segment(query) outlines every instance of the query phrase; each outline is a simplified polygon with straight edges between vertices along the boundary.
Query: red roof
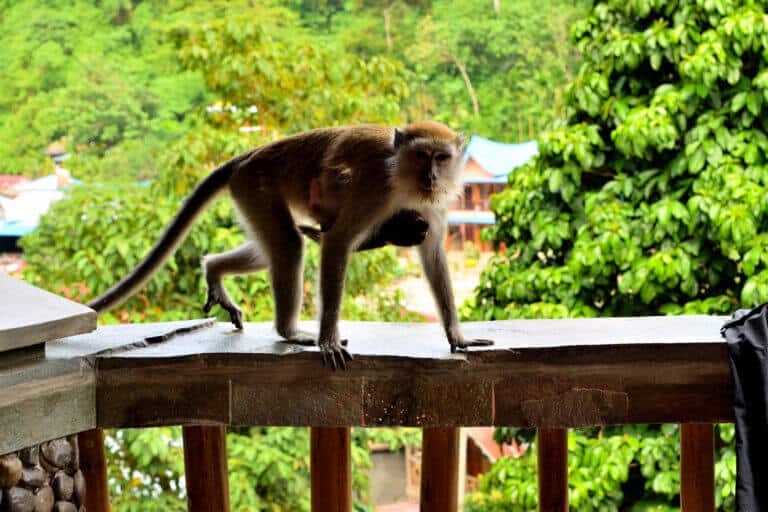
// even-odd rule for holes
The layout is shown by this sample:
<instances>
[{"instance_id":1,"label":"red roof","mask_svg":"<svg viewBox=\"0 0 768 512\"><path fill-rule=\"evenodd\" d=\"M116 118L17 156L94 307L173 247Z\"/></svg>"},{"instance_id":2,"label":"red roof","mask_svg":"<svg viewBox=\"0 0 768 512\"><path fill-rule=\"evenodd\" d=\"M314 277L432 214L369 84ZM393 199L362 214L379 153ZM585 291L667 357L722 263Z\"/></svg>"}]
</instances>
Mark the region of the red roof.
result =
<instances>
[{"instance_id":1,"label":"red roof","mask_svg":"<svg viewBox=\"0 0 768 512\"><path fill-rule=\"evenodd\" d=\"M28 178L24 176L12 175L0 175L0 191L11 187L19 183L23 182L28 181Z\"/></svg>"}]
</instances>

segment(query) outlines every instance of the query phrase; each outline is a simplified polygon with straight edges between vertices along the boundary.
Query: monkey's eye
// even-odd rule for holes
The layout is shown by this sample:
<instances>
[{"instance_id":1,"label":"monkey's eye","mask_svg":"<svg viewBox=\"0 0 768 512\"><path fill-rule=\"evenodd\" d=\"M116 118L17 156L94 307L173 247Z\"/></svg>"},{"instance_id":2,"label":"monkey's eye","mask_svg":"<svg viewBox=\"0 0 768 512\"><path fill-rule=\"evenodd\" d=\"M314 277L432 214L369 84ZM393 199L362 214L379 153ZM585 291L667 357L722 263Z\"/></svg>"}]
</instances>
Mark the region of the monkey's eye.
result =
<instances>
[{"instance_id":1,"label":"monkey's eye","mask_svg":"<svg viewBox=\"0 0 768 512\"><path fill-rule=\"evenodd\" d=\"M444 162L450 158L448 154L442 153L440 153L435 156L435 160L440 163Z\"/></svg>"},{"instance_id":2,"label":"monkey's eye","mask_svg":"<svg viewBox=\"0 0 768 512\"><path fill-rule=\"evenodd\" d=\"M424 160L428 160L429 158L429 154L425 151L421 150L417 150L419 151L416 151L416 155L419 159Z\"/></svg>"}]
</instances>

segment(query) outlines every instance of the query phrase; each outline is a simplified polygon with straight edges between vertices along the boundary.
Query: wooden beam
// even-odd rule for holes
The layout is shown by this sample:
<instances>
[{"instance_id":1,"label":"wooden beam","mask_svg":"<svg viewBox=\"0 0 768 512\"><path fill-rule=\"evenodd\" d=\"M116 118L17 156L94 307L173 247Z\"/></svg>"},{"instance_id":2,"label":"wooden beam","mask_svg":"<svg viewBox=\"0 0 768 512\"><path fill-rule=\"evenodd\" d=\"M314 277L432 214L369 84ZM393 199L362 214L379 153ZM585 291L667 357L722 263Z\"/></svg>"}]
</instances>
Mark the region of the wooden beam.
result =
<instances>
[{"instance_id":1,"label":"wooden beam","mask_svg":"<svg viewBox=\"0 0 768 512\"><path fill-rule=\"evenodd\" d=\"M539 512L568 512L568 430L564 428L539 428L537 434L538 480Z\"/></svg>"},{"instance_id":2,"label":"wooden beam","mask_svg":"<svg viewBox=\"0 0 768 512\"><path fill-rule=\"evenodd\" d=\"M421 473L421 489L420 494L421 512L456 512L458 507L459 457L459 428L424 428L423 433Z\"/></svg>"},{"instance_id":3,"label":"wooden beam","mask_svg":"<svg viewBox=\"0 0 768 512\"><path fill-rule=\"evenodd\" d=\"M176 424L283 425L327 427L346 426L390 426L443 427L497 425L562 428L614 424L672 422L681 423L730 421L733 414L727 345L719 336L719 317L687 317L496 321L462 324L465 336L495 339L495 346L452 355L438 324L343 322L340 326L355 357L342 377L322 366L317 349L293 347L278 343L271 324L249 324L236 333L228 323L192 332L150 346L87 358L93 359L98 373L97 393L98 427L139 427ZM128 326L123 337L110 333L106 340L119 340L123 345L142 332L161 337L164 324ZM98 332L74 346L99 348Z\"/></svg>"},{"instance_id":4,"label":"wooden beam","mask_svg":"<svg viewBox=\"0 0 768 512\"><path fill-rule=\"evenodd\" d=\"M107 474L107 467L105 459L104 432L100 428L78 433L78 440L80 467L87 487L85 495L85 508L91 512L110 512L110 501Z\"/></svg>"},{"instance_id":5,"label":"wooden beam","mask_svg":"<svg viewBox=\"0 0 768 512\"><path fill-rule=\"evenodd\" d=\"M226 428L222 426L185 426L183 430L184 459L189 512L202 512L215 511L228 512L230 508L226 447Z\"/></svg>"},{"instance_id":6,"label":"wooden beam","mask_svg":"<svg viewBox=\"0 0 768 512\"><path fill-rule=\"evenodd\" d=\"M681 424L681 506L682 512L715 512L714 446L714 426L710 424Z\"/></svg>"},{"instance_id":7,"label":"wooden beam","mask_svg":"<svg viewBox=\"0 0 768 512\"><path fill-rule=\"evenodd\" d=\"M310 462L311 478L311 504L313 512L350 512L352 508L352 503L350 429L346 427L338 428L311 428Z\"/></svg>"}]
</instances>

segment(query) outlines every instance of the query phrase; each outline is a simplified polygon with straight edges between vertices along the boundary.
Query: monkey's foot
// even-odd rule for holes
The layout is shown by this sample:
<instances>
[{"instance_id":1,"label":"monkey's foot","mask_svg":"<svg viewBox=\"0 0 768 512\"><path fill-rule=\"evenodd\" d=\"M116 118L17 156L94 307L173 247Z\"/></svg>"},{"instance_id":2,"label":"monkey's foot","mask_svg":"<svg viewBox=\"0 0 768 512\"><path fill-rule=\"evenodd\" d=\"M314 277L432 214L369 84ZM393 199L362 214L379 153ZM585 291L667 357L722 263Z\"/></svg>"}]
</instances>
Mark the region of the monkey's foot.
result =
<instances>
[{"instance_id":1,"label":"monkey's foot","mask_svg":"<svg viewBox=\"0 0 768 512\"><path fill-rule=\"evenodd\" d=\"M323 359L323 366L330 365L334 371L339 368L346 370L346 362L351 361L354 357L342 346L344 340L339 343L324 343L319 346Z\"/></svg>"},{"instance_id":2,"label":"monkey's foot","mask_svg":"<svg viewBox=\"0 0 768 512\"><path fill-rule=\"evenodd\" d=\"M311 333L304 331L299 331L299 333L280 341L282 343L293 344L303 346L316 346L317 344L316 336ZM342 346L347 346L348 340L343 338L340 342Z\"/></svg>"},{"instance_id":3,"label":"monkey's foot","mask_svg":"<svg viewBox=\"0 0 768 512\"><path fill-rule=\"evenodd\" d=\"M235 305L231 301L224 291L223 295L216 287L209 286L207 300L202 310L207 314L211 311L212 307L217 304L229 313L231 321L238 330L243 330L242 317L242 311Z\"/></svg>"},{"instance_id":4,"label":"monkey's foot","mask_svg":"<svg viewBox=\"0 0 768 512\"><path fill-rule=\"evenodd\" d=\"M455 344L451 344L451 353L460 352L468 352L468 347L487 346L491 346L495 344L492 340L484 339L472 339L470 340L461 340Z\"/></svg>"},{"instance_id":5,"label":"monkey's foot","mask_svg":"<svg viewBox=\"0 0 768 512\"><path fill-rule=\"evenodd\" d=\"M316 346L317 335L310 332L297 329L284 330L278 329L278 333L285 338L279 342L284 343L305 346Z\"/></svg>"}]
</instances>

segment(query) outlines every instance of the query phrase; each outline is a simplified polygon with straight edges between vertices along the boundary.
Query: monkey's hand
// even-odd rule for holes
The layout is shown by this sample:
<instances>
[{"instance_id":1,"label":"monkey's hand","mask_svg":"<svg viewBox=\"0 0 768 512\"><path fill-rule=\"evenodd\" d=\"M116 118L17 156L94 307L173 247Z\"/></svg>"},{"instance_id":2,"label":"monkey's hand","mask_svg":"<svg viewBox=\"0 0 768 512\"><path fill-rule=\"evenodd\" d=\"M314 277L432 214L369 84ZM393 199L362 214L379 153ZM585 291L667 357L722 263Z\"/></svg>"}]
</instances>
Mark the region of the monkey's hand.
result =
<instances>
[{"instance_id":1,"label":"monkey's hand","mask_svg":"<svg viewBox=\"0 0 768 512\"><path fill-rule=\"evenodd\" d=\"M238 330L243 330L242 317L242 312L239 307L233 304L225 290L220 286L209 284L207 300L202 310L207 314L209 313L214 305L219 304L223 309L229 313L231 321Z\"/></svg>"},{"instance_id":2,"label":"monkey's hand","mask_svg":"<svg viewBox=\"0 0 768 512\"><path fill-rule=\"evenodd\" d=\"M351 361L353 357L344 346L346 340L337 340L325 342L321 339L318 344L323 357L323 366L330 365L334 371L340 367L341 369L346 370L346 362Z\"/></svg>"},{"instance_id":3,"label":"monkey's hand","mask_svg":"<svg viewBox=\"0 0 768 512\"><path fill-rule=\"evenodd\" d=\"M468 352L469 347L486 346L491 346L495 343L491 340L485 339L468 339L460 338L457 340L450 340L452 354L453 353L458 352Z\"/></svg>"},{"instance_id":4,"label":"monkey's hand","mask_svg":"<svg viewBox=\"0 0 768 512\"><path fill-rule=\"evenodd\" d=\"M390 244L405 247L419 245L425 240L429 227L428 223L421 214L413 210L401 210L382 225L378 234Z\"/></svg>"},{"instance_id":5,"label":"monkey's hand","mask_svg":"<svg viewBox=\"0 0 768 512\"><path fill-rule=\"evenodd\" d=\"M322 235L321 230L316 228L304 225L299 225L298 228L300 232L312 240L316 242L320 242Z\"/></svg>"},{"instance_id":6,"label":"monkey's hand","mask_svg":"<svg viewBox=\"0 0 768 512\"><path fill-rule=\"evenodd\" d=\"M381 247L388 244L405 247L419 245L425 240L429 227L428 223L421 214L413 210L401 210L386 221L366 240L356 250L361 251Z\"/></svg>"}]
</instances>

